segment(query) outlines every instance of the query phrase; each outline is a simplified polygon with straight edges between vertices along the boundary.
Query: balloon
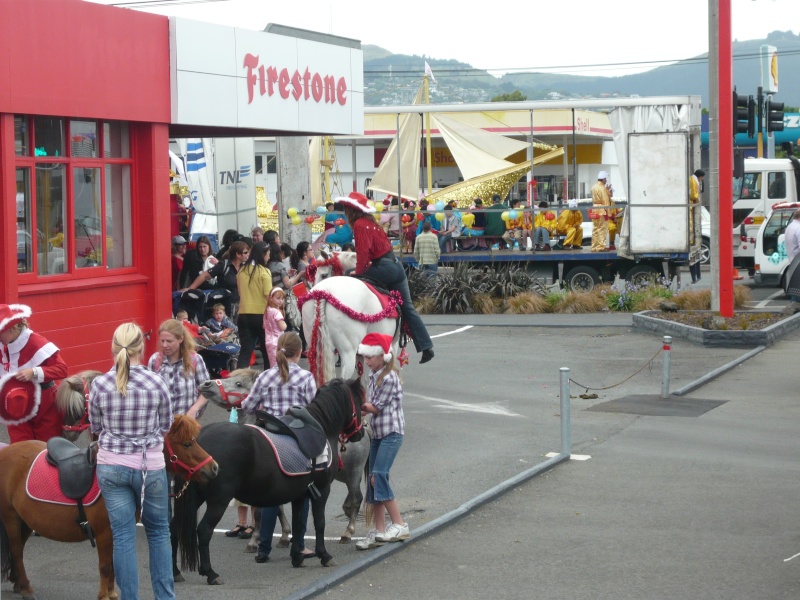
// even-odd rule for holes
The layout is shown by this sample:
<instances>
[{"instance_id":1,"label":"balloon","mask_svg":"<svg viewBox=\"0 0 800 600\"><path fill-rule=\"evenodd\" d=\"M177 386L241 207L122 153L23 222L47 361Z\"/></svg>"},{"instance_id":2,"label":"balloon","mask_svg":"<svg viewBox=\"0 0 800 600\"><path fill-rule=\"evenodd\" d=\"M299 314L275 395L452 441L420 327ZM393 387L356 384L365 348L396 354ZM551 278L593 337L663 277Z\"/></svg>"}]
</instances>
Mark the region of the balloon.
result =
<instances>
[{"instance_id":1,"label":"balloon","mask_svg":"<svg viewBox=\"0 0 800 600\"><path fill-rule=\"evenodd\" d=\"M508 221L510 217L509 212L510 211L503 211L501 215L501 219L504 221Z\"/></svg>"},{"instance_id":2,"label":"balloon","mask_svg":"<svg viewBox=\"0 0 800 600\"><path fill-rule=\"evenodd\" d=\"M293 218L297 216L298 212L296 208L292 207L287 210L287 212L288 216L293 219Z\"/></svg>"},{"instance_id":3,"label":"balloon","mask_svg":"<svg viewBox=\"0 0 800 600\"><path fill-rule=\"evenodd\" d=\"M314 222L315 218L312 216L307 216L305 220L306 223L311 224Z\"/></svg>"},{"instance_id":4,"label":"balloon","mask_svg":"<svg viewBox=\"0 0 800 600\"><path fill-rule=\"evenodd\" d=\"M518 215L517 211L512 209L508 213L508 219L511 220L516 220L518 216Z\"/></svg>"},{"instance_id":5,"label":"balloon","mask_svg":"<svg viewBox=\"0 0 800 600\"><path fill-rule=\"evenodd\" d=\"M302 221L301 217L299 215L295 214L296 215L292 217L291 220L294 225L299 225Z\"/></svg>"},{"instance_id":6,"label":"balloon","mask_svg":"<svg viewBox=\"0 0 800 600\"><path fill-rule=\"evenodd\" d=\"M440 222L444 220L445 216L444 213L440 212L437 212L435 215L436 220Z\"/></svg>"},{"instance_id":7,"label":"balloon","mask_svg":"<svg viewBox=\"0 0 800 600\"><path fill-rule=\"evenodd\" d=\"M551 221L555 219L555 214L551 212L547 212L546 214L545 212L545 220Z\"/></svg>"},{"instance_id":8,"label":"balloon","mask_svg":"<svg viewBox=\"0 0 800 600\"><path fill-rule=\"evenodd\" d=\"M435 203L435 207L436 211L440 211L444 210L444 206L445 206L443 201L440 200Z\"/></svg>"},{"instance_id":9,"label":"balloon","mask_svg":"<svg viewBox=\"0 0 800 600\"><path fill-rule=\"evenodd\" d=\"M419 221L423 221L425 218L425 216L420 212L419 211L416 215L416 219Z\"/></svg>"},{"instance_id":10,"label":"balloon","mask_svg":"<svg viewBox=\"0 0 800 600\"><path fill-rule=\"evenodd\" d=\"M475 219L475 215L469 213L462 216L462 224L466 227L471 229Z\"/></svg>"},{"instance_id":11,"label":"balloon","mask_svg":"<svg viewBox=\"0 0 800 600\"><path fill-rule=\"evenodd\" d=\"M316 213L320 215L324 215L327 211L326 207L324 206L320 206L316 208Z\"/></svg>"},{"instance_id":12,"label":"balloon","mask_svg":"<svg viewBox=\"0 0 800 600\"><path fill-rule=\"evenodd\" d=\"M390 197L387 196L383 201L383 205L386 206L390 206L391 204L391 202Z\"/></svg>"},{"instance_id":13,"label":"balloon","mask_svg":"<svg viewBox=\"0 0 800 600\"><path fill-rule=\"evenodd\" d=\"M412 220L411 216L406 214L401 217L401 221L404 223L408 223Z\"/></svg>"},{"instance_id":14,"label":"balloon","mask_svg":"<svg viewBox=\"0 0 800 600\"><path fill-rule=\"evenodd\" d=\"M345 220L341 218L340 218L333 222L337 226L341 226L345 224Z\"/></svg>"},{"instance_id":15,"label":"balloon","mask_svg":"<svg viewBox=\"0 0 800 600\"><path fill-rule=\"evenodd\" d=\"M375 205L375 209L377 213L379 213L383 211L385 207L386 206L382 203L376 203Z\"/></svg>"}]
</instances>

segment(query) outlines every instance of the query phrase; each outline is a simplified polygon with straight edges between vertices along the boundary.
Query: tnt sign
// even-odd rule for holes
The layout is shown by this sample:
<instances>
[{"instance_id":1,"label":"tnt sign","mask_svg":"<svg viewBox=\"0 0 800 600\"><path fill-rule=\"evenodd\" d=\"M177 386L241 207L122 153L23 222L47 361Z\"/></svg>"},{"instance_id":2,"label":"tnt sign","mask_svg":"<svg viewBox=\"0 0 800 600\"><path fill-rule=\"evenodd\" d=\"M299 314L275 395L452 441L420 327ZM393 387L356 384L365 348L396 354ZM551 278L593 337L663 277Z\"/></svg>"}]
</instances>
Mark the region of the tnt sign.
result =
<instances>
[{"instance_id":1,"label":"tnt sign","mask_svg":"<svg viewBox=\"0 0 800 600\"><path fill-rule=\"evenodd\" d=\"M219 172L219 184L226 187L228 189L240 189L248 186L244 180L250 175L251 169L251 165L244 165L233 171L228 171L224 170Z\"/></svg>"}]
</instances>

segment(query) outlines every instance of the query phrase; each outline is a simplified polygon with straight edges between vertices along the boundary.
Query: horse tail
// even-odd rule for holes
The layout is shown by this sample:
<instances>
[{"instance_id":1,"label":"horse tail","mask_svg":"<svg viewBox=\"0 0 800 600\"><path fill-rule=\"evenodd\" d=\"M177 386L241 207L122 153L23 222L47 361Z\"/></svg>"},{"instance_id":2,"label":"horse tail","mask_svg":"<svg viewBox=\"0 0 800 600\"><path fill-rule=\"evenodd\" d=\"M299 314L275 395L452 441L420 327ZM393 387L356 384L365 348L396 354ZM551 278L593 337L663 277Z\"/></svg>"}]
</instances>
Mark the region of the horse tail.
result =
<instances>
[{"instance_id":1,"label":"horse tail","mask_svg":"<svg viewBox=\"0 0 800 600\"><path fill-rule=\"evenodd\" d=\"M175 498L174 505L174 520L177 531L178 550L180 551L180 566L182 570L196 571L199 560L199 553L197 533L198 492L196 483L191 482L183 494ZM177 489L180 479L176 478L175 483Z\"/></svg>"},{"instance_id":2,"label":"horse tail","mask_svg":"<svg viewBox=\"0 0 800 600\"><path fill-rule=\"evenodd\" d=\"M322 345L322 353L323 367L322 371L324 380L318 384L322 385L326 382L330 381L336 377L334 353L335 348L330 335L327 320L327 313L328 303L326 302L319 319L322 334L320 337Z\"/></svg>"},{"instance_id":3,"label":"horse tail","mask_svg":"<svg viewBox=\"0 0 800 600\"><path fill-rule=\"evenodd\" d=\"M9 581L13 562L8 535L4 524L0 518L0 582L4 582Z\"/></svg>"},{"instance_id":4,"label":"horse tail","mask_svg":"<svg viewBox=\"0 0 800 600\"><path fill-rule=\"evenodd\" d=\"M327 321L327 310L328 304L322 297L314 298L314 306L315 312L311 335L311 340L307 352L310 369L315 378L318 388L335 377L335 368L333 356L333 345L331 341Z\"/></svg>"}]
</instances>

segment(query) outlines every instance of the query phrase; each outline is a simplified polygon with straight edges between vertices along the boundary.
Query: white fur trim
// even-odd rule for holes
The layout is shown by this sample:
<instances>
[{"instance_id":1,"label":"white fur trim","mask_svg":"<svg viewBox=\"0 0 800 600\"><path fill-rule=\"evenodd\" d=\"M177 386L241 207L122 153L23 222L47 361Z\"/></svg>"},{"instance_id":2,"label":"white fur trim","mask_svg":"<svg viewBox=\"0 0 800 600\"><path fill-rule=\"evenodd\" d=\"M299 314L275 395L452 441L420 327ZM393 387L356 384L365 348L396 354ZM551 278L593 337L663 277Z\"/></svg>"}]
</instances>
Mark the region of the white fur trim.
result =
<instances>
[{"instance_id":1,"label":"white fur trim","mask_svg":"<svg viewBox=\"0 0 800 600\"><path fill-rule=\"evenodd\" d=\"M29 306L20 304L10 304L9 307L11 311L17 313L12 317L0 320L0 331L3 331L10 322L25 318L29 318L32 314L32 310Z\"/></svg>"},{"instance_id":2,"label":"white fur trim","mask_svg":"<svg viewBox=\"0 0 800 600\"><path fill-rule=\"evenodd\" d=\"M8 425L18 425L26 422L34 418L38 413L41 401L41 387L37 381L34 380L30 383L33 383L35 393L34 400L34 406L29 416L23 418L15 421L8 421L0 416L0 423ZM0 392L6 383L17 374L14 372L0 377ZM0 398L0 402L4 402L4 398Z\"/></svg>"},{"instance_id":3,"label":"white fur trim","mask_svg":"<svg viewBox=\"0 0 800 600\"><path fill-rule=\"evenodd\" d=\"M373 346L368 346L361 343L358 348L357 354L367 357L376 356L382 355L385 363L391 362L393 356L391 352L389 353L384 353L383 348L377 345Z\"/></svg>"}]
</instances>

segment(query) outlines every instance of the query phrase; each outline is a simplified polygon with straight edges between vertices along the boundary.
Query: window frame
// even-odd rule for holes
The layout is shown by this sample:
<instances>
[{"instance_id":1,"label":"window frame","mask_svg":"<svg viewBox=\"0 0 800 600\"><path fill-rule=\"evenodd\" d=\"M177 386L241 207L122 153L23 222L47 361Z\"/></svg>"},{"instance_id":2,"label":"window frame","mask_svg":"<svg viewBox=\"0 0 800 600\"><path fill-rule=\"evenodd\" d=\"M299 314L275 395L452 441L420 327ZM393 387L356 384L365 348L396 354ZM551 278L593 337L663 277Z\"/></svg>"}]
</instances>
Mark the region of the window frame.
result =
<instances>
[{"instance_id":1,"label":"window frame","mask_svg":"<svg viewBox=\"0 0 800 600\"><path fill-rule=\"evenodd\" d=\"M18 272L19 283L39 283L78 280L102 277L112 277L137 272L137 249L133 242L136 220L134 207L136 194L135 164L130 122L128 124L128 140L127 157L105 157L106 142L104 132L106 120L75 117L43 115L16 114L13 116L25 119L26 125L25 135L28 153L23 155L14 154L14 169L28 169L29 186L26 210L29 214L30 256L31 270ZM63 227L66 249L64 260L64 272L48 274L39 272L39 225L36 207L37 197L37 166L44 164L60 164L64 166L64 182L66 207ZM99 175L99 203L101 226L102 263L98 265L78 267L75 194L75 171L83 168L96 170ZM110 267L107 234L107 199L106 170L109 165L127 166L130 176L129 202L130 224L129 232L131 247L130 266ZM35 146L35 121L37 119L61 119L63 123L65 152L64 156L37 156ZM72 141L72 121L91 122L95 123L96 141L96 157L73 156Z\"/></svg>"}]
</instances>

